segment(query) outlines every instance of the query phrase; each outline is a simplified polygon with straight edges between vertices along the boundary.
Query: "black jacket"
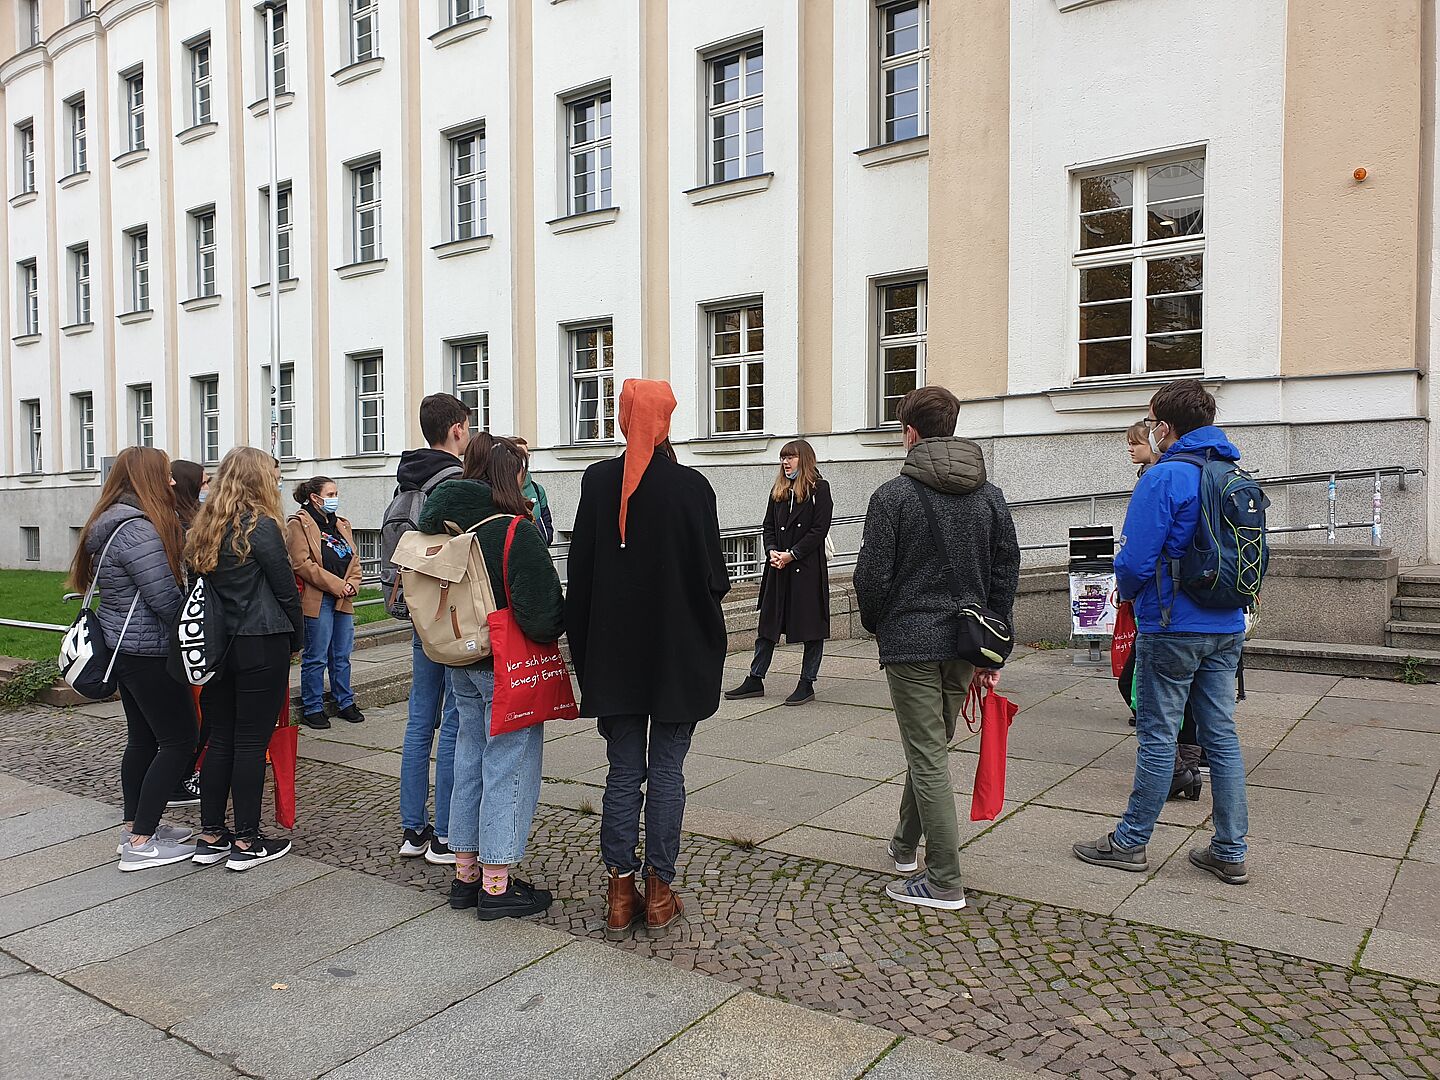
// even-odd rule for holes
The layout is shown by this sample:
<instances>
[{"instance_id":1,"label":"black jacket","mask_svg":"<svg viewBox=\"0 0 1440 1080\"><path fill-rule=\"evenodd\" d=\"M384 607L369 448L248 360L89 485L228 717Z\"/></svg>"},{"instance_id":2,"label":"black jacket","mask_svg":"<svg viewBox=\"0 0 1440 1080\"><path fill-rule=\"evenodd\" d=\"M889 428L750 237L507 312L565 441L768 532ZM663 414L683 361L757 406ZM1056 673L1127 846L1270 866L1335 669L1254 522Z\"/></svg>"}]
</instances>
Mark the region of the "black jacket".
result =
<instances>
[{"instance_id":1,"label":"black jacket","mask_svg":"<svg viewBox=\"0 0 1440 1080\"><path fill-rule=\"evenodd\" d=\"M677 464L657 451L628 503L626 547L620 545L618 515L624 457L593 464L584 474L567 564L566 629L582 694L581 715L593 717L635 715L666 723L693 723L712 715L718 707L727 639L721 603L730 585L721 547L715 496L707 480L697 471Z\"/></svg>"},{"instance_id":2,"label":"black jacket","mask_svg":"<svg viewBox=\"0 0 1440 1080\"><path fill-rule=\"evenodd\" d=\"M829 578L824 541L829 531L833 514L833 504L828 483L822 478L807 500L800 503L768 501L763 527L762 559L766 559L758 604L760 612L759 636L777 642L783 634L790 643L827 639L830 635L830 605ZM776 571L767 563L770 550L792 551L796 561L782 570Z\"/></svg>"},{"instance_id":3,"label":"black jacket","mask_svg":"<svg viewBox=\"0 0 1440 1080\"><path fill-rule=\"evenodd\" d=\"M854 576L856 596L864 628L877 636L881 663L930 662L954 659L956 637L953 620L957 602L947 586L946 559L956 569L965 591L961 601L987 607L1010 623L1017 589L1020 554L1012 518L1000 489L988 482L980 446L967 439L950 437L923 440L911 450L899 476L880 486L870 500ZM945 558L936 550L915 481L928 487L946 544Z\"/></svg>"},{"instance_id":4,"label":"black jacket","mask_svg":"<svg viewBox=\"0 0 1440 1080\"><path fill-rule=\"evenodd\" d=\"M231 636L255 637L276 634L288 634L291 652L301 651L304 640L304 619L294 574L280 526L267 516L262 519L251 534L249 555L242 561L233 552L230 532L222 541L216 569L207 576L214 593L224 606L227 630Z\"/></svg>"},{"instance_id":5,"label":"black jacket","mask_svg":"<svg viewBox=\"0 0 1440 1080\"><path fill-rule=\"evenodd\" d=\"M419 490L436 474L448 469L454 471L454 478L460 477L461 461L446 451L423 447L418 449L407 450L402 453L397 472L397 491Z\"/></svg>"}]
</instances>

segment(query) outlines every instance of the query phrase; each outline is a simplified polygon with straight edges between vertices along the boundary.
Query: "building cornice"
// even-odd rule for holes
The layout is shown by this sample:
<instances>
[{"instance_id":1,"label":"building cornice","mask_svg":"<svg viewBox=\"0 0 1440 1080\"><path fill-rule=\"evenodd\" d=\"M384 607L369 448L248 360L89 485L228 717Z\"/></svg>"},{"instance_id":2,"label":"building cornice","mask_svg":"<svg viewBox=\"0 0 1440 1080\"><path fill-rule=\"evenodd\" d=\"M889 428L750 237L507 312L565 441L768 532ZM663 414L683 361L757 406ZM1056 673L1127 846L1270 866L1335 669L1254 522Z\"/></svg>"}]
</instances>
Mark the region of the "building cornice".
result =
<instances>
[{"instance_id":1,"label":"building cornice","mask_svg":"<svg viewBox=\"0 0 1440 1080\"><path fill-rule=\"evenodd\" d=\"M100 20L92 15L67 24L49 38L44 44L51 59L57 59L66 52L75 47L95 39L100 34Z\"/></svg>"},{"instance_id":2,"label":"building cornice","mask_svg":"<svg viewBox=\"0 0 1440 1080\"><path fill-rule=\"evenodd\" d=\"M111 0L97 13L103 29L108 30L133 16L158 6L158 0Z\"/></svg>"},{"instance_id":3,"label":"building cornice","mask_svg":"<svg viewBox=\"0 0 1440 1080\"><path fill-rule=\"evenodd\" d=\"M31 47L0 64L0 85L8 85L30 71L47 66L52 61L44 43Z\"/></svg>"}]
</instances>

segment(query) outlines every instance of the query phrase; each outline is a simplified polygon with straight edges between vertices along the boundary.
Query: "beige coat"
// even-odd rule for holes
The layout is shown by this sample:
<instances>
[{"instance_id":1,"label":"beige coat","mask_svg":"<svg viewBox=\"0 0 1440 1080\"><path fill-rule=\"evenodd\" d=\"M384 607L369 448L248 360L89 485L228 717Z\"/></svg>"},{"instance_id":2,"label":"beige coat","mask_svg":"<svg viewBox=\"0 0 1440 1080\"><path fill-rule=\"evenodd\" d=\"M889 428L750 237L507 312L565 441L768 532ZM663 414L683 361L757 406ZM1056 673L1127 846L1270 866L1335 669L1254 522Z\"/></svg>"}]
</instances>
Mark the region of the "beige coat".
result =
<instances>
[{"instance_id":1,"label":"beige coat","mask_svg":"<svg viewBox=\"0 0 1440 1080\"><path fill-rule=\"evenodd\" d=\"M319 616L323 595L328 594L336 598L335 611L343 613L354 613L354 597L344 596L344 586L347 581L358 591L361 584L362 570L358 549L350 563L346 577L342 579L325 570L322 558L322 534L312 515L302 510L289 518L286 523L286 545L292 566L303 584L302 601L304 616L312 618ZM352 529L347 519L339 517L337 521L339 534L355 549Z\"/></svg>"}]
</instances>

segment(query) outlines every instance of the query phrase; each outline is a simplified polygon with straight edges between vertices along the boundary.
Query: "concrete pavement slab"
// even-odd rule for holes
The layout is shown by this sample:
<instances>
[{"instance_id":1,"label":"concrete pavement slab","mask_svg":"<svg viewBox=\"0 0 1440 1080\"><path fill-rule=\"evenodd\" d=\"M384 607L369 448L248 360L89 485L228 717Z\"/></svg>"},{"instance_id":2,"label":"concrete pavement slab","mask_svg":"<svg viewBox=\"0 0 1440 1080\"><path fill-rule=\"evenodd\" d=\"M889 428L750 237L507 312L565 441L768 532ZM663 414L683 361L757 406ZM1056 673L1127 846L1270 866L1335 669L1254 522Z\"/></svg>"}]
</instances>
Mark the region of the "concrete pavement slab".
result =
<instances>
[{"instance_id":1,"label":"concrete pavement slab","mask_svg":"<svg viewBox=\"0 0 1440 1080\"><path fill-rule=\"evenodd\" d=\"M0 951L0 978L31 971L31 968L12 956Z\"/></svg>"},{"instance_id":2,"label":"concrete pavement slab","mask_svg":"<svg viewBox=\"0 0 1440 1080\"><path fill-rule=\"evenodd\" d=\"M111 701L87 702L83 704L70 707L67 711L80 715L102 719L112 719L124 716L123 702L118 699Z\"/></svg>"},{"instance_id":3,"label":"concrete pavement slab","mask_svg":"<svg viewBox=\"0 0 1440 1080\"><path fill-rule=\"evenodd\" d=\"M4 896L98 866L116 864L115 845L118 833L113 830L105 829L50 846L0 860L0 896Z\"/></svg>"},{"instance_id":4,"label":"concrete pavement slab","mask_svg":"<svg viewBox=\"0 0 1440 1080\"><path fill-rule=\"evenodd\" d=\"M1402 857L1408 848L1424 805L1422 797L1413 796L1408 803L1398 800L1382 803L1363 803L1348 795L1293 791L1264 787L1251 787L1247 792L1251 835L1317 847L1395 857Z\"/></svg>"},{"instance_id":5,"label":"concrete pavement slab","mask_svg":"<svg viewBox=\"0 0 1440 1080\"><path fill-rule=\"evenodd\" d=\"M759 721L745 720L731 721L709 729L704 723L698 728L692 742L692 750L707 755L754 763L767 763L791 751L830 734L833 729L800 723L792 725L766 720L775 714L766 712Z\"/></svg>"},{"instance_id":6,"label":"concrete pavement slab","mask_svg":"<svg viewBox=\"0 0 1440 1080\"><path fill-rule=\"evenodd\" d=\"M598 813L602 805L603 787L596 785L571 781L543 780L539 800L544 805L578 809L588 806L590 813ZM603 774L599 774L595 779L603 781Z\"/></svg>"},{"instance_id":7,"label":"concrete pavement slab","mask_svg":"<svg viewBox=\"0 0 1440 1080\"><path fill-rule=\"evenodd\" d=\"M1407 852L1408 858L1432 864L1440 864L1440 789L1436 790L1429 803L1423 819Z\"/></svg>"},{"instance_id":8,"label":"concrete pavement slab","mask_svg":"<svg viewBox=\"0 0 1440 1080\"><path fill-rule=\"evenodd\" d=\"M688 802L684 812L683 828L685 832L727 841L737 840L749 843L758 843L793 828L791 823L699 805L692 800Z\"/></svg>"},{"instance_id":9,"label":"concrete pavement slab","mask_svg":"<svg viewBox=\"0 0 1440 1080\"><path fill-rule=\"evenodd\" d=\"M1331 695L1320 701L1308 714L1308 719L1405 731L1416 731L1440 734L1440 706L1429 702L1404 702L1392 700L1347 698Z\"/></svg>"},{"instance_id":10,"label":"concrete pavement slab","mask_svg":"<svg viewBox=\"0 0 1440 1080\"><path fill-rule=\"evenodd\" d=\"M92 799L68 797L37 809L0 819L0 859L55 845L71 839L108 828L118 827L122 819L120 810Z\"/></svg>"},{"instance_id":11,"label":"concrete pavement slab","mask_svg":"<svg viewBox=\"0 0 1440 1080\"><path fill-rule=\"evenodd\" d=\"M605 739L594 733L581 732L560 739L547 742L544 746L542 770L545 776L564 779L576 779L607 765Z\"/></svg>"},{"instance_id":12,"label":"concrete pavement slab","mask_svg":"<svg viewBox=\"0 0 1440 1080\"><path fill-rule=\"evenodd\" d=\"M1331 691L1344 680L1340 676L1319 674L1247 668L1245 675L1247 691L1252 690L1267 692L1322 696Z\"/></svg>"},{"instance_id":13,"label":"concrete pavement slab","mask_svg":"<svg viewBox=\"0 0 1440 1080\"><path fill-rule=\"evenodd\" d=\"M572 941L570 934L524 921L479 922L471 912L454 912L446 906L409 920L286 977L286 991L276 993L265 981L212 1000L172 1031L206 1051L267 1080L306 1080L336 1067ZM290 1016L324 1017L323 1023L275 1027L271 1024L278 1008ZM269 1030L273 1037L256 1041L257 1030Z\"/></svg>"},{"instance_id":14,"label":"concrete pavement slab","mask_svg":"<svg viewBox=\"0 0 1440 1080\"><path fill-rule=\"evenodd\" d=\"M1440 866L1408 859L1400 867L1378 923L1380 927L1440 943Z\"/></svg>"},{"instance_id":15,"label":"concrete pavement slab","mask_svg":"<svg viewBox=\"0 0 1440 1080\"><path fill-rule=\"evenodd\" d=\"M386 751L352 759L342 763L346 767L398 779L400 775L402 759L400 753ZM431 781L433 786L433 774L434 766L431 762Z\"/></svg>"},{"instance_id":16,"label":"concrete pavement slab","mask_svg":"<svg viewBox=\"0 0 1440 1080\"><path fill-rule=\"evenodd\" d=\"M827 680L822 677L816 688L817 700L860 707L889 709L893 704L887 683L883 679L871 680Z\"/></svg>"},{"instance_id":17,"label":"concrete pavement slab","mask_svg":"<svg viewBox=\"0 0 1440 1080\"><path fill-rule=\"evenodd\" d=\"M1099 731L1059 727L1047 722L1027 723L1023 714L1019 714L1010 729L1008 743L1009 758L1044 761L1060 764L1086 765L1100 757L1130 736L1118 731Z\"/></svg>"},{"instance_id":18,"label":"concrete pavement slab","mask_svg":"<svg viewBox=\"0 0 1440 1080\"><path fill-rule=\"evenodd\" d=\"M1440 941L1427 938L1417 939L1408 934L1388 929L1377 929L1372 932L1359 961L1359 967L1429 983L1440 983Z\"/></svg>"},{"instance_id":19,"label":"concrete pavement slab","mask_svg":"<svg viewBox=\"0 0 1440 1080\"><path fill-rule=\"evenodd\" d=\"M1438 767L1427 765L1409 765L1355 760L1275 749L1247 774L1248 783L1260 786L1331 794L1378 802L1410 802L1417 796L1423 798L1434 788Z\"/></svg>"},{"instance_id":20,"label":"concrete pavement slab","mask_svg":"<svg viewBox=\"0 0 1440 1080\"><path fill-rule=\"evenodd\" d=\"M686 756L683 768L687 793L697 791L737 773L749 767L747 763L731 759L691 753ZM598 772L585 775L586 782L604 783L607 768Z\"/></svg>"},{"instance_id":21,"label":"concrete pavement slab","mask_svg":"<svg viewBox=\"0 0 1440 1080\"><path fill-rule=\"evenodd\" d=\"M1132 737L1119 743L1111 750L1091 764L1090 768L1108 771L1118 772L1129 778L1133 778L1135 768L1138 742ZM1248 774L1272 751L1268 748L1255 746L1242 743L1240 748L1243 762Z\"/></svg>"},{"instance_id":22,"label":"concrete pavement slab","mask_svg":"<svg viewBox=\"0 0 1440 1080\"><path fill-rule=\"evenodd\" d=\"M996 1059L954 1050L926 1039L911 1037L903 1040L865 1074L865 1080L1038 1080L1038 1074Z\"/></svg>"},{"instance_id":23,"label":"concrete pavement slab","mask_svg":"<svg viewBox=\"0 0 1440 1080\"><path fill-rule=\"evenodd\" d=\"M288 856L274 863L240 874L218 868L186 878L184 888L153 889L126 896L9 937L3 948L45 972L59 974L118 957L272 896L328 872L324 865L296 856Z\"/></svg>"},{"instance_id":24,"label":"concrete pavement slab","mask_svg":"<svg viewBox=\"0 0 1440 1080\"><path fill-rule=\"evenodd\" d=\"M778 684L766 688L768 692L766 697L732 700L722 697L717 712L703 722L704 726L719 721L748 718L775 708L780 708L785 694L781 693ZM738 686L744 676L738 673L733 675L728 675L723 688L728 690Z\"/></svg>"},{"instance_id":25,"label":"concrete pavement slab","mask_svg":"<svg viewBox=\"0 0 1440 1080\"><path fill-rule=\"evenodd\" d=\"M0 818L12 817L72 799L73 797L57 789L27 782L5 774L0 774Z\"/></svg>"},{"instance_id":26,"label":"concrete pavement slab","mask_svg":"<svg viewBox=\"0 0 1440 1080\"><path fill-rule=\"evenodd\" d=\"M819 862L834 863L897 876L893 862L887 855L884 841L876 838L816 828L807 825L797 827L763 842L761 848Z\"/></svg>"},{"instance_id":27,"label":"concrete pavement slab","mask_svg":"<svg viewBox=\"0 0 1440 1080\"><path fill-rule=\"evenodd\" d=\"M1279 744L1278 749L1362 760L1440 766L1440 734L1372 727L1348 723L1301 720Z\"/></svg>"},{"instance_id":28,"label":"concrete pavement slab","mask_svg":"<svg viewBox=\"0 0 1440 1080\"><path fill-rule=\"evenodd\" d=\"M375 752L373 748L332 740L309 737L303 734L298 741L297 753L300 758L340 764L352 762L357 759L372 756Z\"/></svg>"},{"instance_id":29,"label":"concrete pavement slab","mask_svg":"<svg viewBox=\"0 0 1440 1080\"><path fill-rule=\"evenodd\" d=\"M892 741L866 738L840 732L812 742L774 759L774 764L873 780L886 780L904 773L906 768L905 756L900 745Z\"/></svg>"},{"instance_id":30,"label":"concrete pavement slab","mask_svg":"<svg viewBox=\"0 0 1440 1080\"><path fill-rule=\"evenodd\" d=\"M1389 680L1353 678L1344 678L1328 691L1328 696L1339 698L1349 698L1396 702L1440 708L1440 684L1433 683L1429 684L1411 685Z\"/></svg>"},{"instance_id":31,"label":"concrete pavement slab","mask_svg":"<svg viewBox=\"0 0 1440 1080\"><path fill-rule=\"evenodd\" d=\"M1246 698L1235 702L1234 717L1243 730L1247 721L1259 719L1284 720L1297 720L1305 717L1323 698L1317 694L1277 693L1251 689L1247 688Z\"/></svg>"},{"instance_id":32,"label":"concrete pavement slab","mask_svg":"<svg viewBox=\"0 0 1440 1080\"><path fill-rule=\"evenodd\" d=\"M1022 710L1016 717L1016 723L1041 724L1062 728L1109 732L1119 735L1129 735L1131 711L1118 694L1095 694L1093 685L1086 683L1066 689ZM1008 686L999 691L1007 696Z\"/></svg>"},{"instance_id":33,"label":"concrete pavement slab","mask_svg":"<svg viewBox=\"0 0 1440 1080\"><path fill-rule=\"evenodd\" d=\"M1006 762L1005 799L1021 802L1029 801L1077 772L1080 766L1059 763L1011 758ZM951 786L955 792L970 795L973 791L978 759L977 742L966 743L966 748L958 750L952 746L950 757Z\"/></svg>"},{"instance_id":34,"label":"concrete pavement slab","mask_svg":"<svg viewBox=\"0 0 1440 1080\"><path fill-rule=\"evenodd\" d=\"M1123 812L1131 791L1133 779L1115 770L1090 768L1082 770L1036 796L1034 801L1043 805L1102 814L1119 814ZM1167 800L1163 805L1159 820L1163 823L1191 828L1201 825L1210 817L1212 805L1208 785L1202 785L1201 799L1193 801L1185 798Z\"/></svg>"},{"instance_id":35,"label":"concrete pavement slab","mask_svg":"<svg viewBox=\"0 0 1440 1080\"><path fill-rule=\"evenodd\" d=\"M887 842L893 836L904 786L897 784L882 784L843 803L807 823L814 828L847 833ZM994 823L990 821L971 822L970 815L972 796L967 793L954 796L959 828L959 841L961 845L980 835ZM1017 801L1007 801L1002 808L1002 817L1018 809L1021 804ZM886 870L891 864L885 862Z\"/></svg>"},{"instance_id":36,"label":"concrete pavement slab","mask_svg":"<svg viewBox=\"0 0 1440 1080\"><path fill-rule=\"evenodd\" d=\"M119 872L112 842L107 862L68 876L37 885L7 897L0 909L0 938L62 918L112 900L171 882L199 871L204 868L189 861L125 873Z\"/></svg>"},{"instance_id":37,"label":"concrete pavement slab","mask_svg":"<svg viewBox=\"0 0 1440 1080\"><path fill-rule=\"evenodd\" d=\"M328 1074L327 1080L366 1080L402 1076L409 1080L452 1080L458 1061L483 1061L487 1076L542 1076L549 1080L598 1080L618 1075L737 993L737 988L593 942L579 940L406 1031ZM578 1032L604 1032L604 1038L577 1038Z\"/></svg>"},{"instance_id":38,"label":"concrete pavement slab","mask_svg":"<svg viewBox=\"0 0 1440 1080\"><path fill-rule=\"evenodd\" d=\"M377 750L399 749L403 742L407 719L403 711L397 714L387 715L376 710L371 712L363 723L353 724L333 718L331 728L318 730L306 729L302 737L328 740L373 748Z\"/></svg>"},{"instance_id":39,"label":"concrete pavement slab","mask_svg":"<svg viewBox=\"0 0 1440 1080\"><path fill-rule=\"evenodd\" d=\"M627 1080L672 1080L677 1077L720 1080L854 1080L894 1042L894 1035L879 1029L746 992L735 997L666 1044L624 1075Z\"/></svg>"},{"instance_id":40,"label":"concrete pavement slab","mask_svg":"<svg viewBox=\"0 0 1440 1080\"><path fill-rule=\"evenodd\" d=\"M695 794L689 802L719 809L798 824L813 818L874 785L873 781L764 764L752 766Z\"/></svg>"}]
</instances>

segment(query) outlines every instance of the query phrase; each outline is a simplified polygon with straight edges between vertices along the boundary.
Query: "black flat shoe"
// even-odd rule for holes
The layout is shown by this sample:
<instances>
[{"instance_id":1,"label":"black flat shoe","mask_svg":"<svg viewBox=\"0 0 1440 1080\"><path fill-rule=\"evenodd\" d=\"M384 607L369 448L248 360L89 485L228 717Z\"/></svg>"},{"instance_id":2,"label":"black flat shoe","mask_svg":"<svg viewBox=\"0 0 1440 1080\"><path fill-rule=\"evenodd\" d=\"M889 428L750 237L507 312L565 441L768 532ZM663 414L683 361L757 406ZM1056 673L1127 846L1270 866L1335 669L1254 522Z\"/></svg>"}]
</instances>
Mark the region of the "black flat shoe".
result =
<instances>
[{"instance_id":1,"label":"black flat shoe","mask_svg":"<svg viewBox=\"0 0 1440 1080\"><path fill-rule=\"evenodd\" d=\"M763 697L765 692L763 680L748 675L745 680L737 687L724 693L724 697L729 700L739 700Z\"/></svg>"},{"instance_id":2,"label":"black flat shoe","mask_svg":"<svg viewBox=\"0 0 1440 1080\"><path fill-rule=\"evenodd\" d=\"M797 706L811 701L815 698L814 684L801 678L792 694L784 700L783 704L787 706Z\"/></svg>"},{"instance_id":3,"label":"black flat shoe","mask_svg":"<svg viewBox=\"0 0 1440 1080\"><path fill-rule=\"evenodd\" d=\"M301 719L301 723L310 728L315 729L328 729L332 726L330 721L323 712L320 713L311 713L302 715Z\"/></svg>"},{"instance_id":4,"label":"black flat shoe","mask_svg":"<svg viewBox=\"0 0 1440 1080\"><path fill-rule=\"evenodd\" d=\"M480 920L489 921L504 918L520 918L544 912L552 903L552 894L547 890L535 888L529 883L511 876L505 893L496 895L480 891L478 896L477 915Z\"/></svg>"},{"instance_id":5,"label":"black flat shoe","mask_svg":"<svg viewBox=\"0 0 1440 1080\"><path fill-rule=\"evenodd\" d=\"M360 723L364 722L365 718L358 706L353 703L337 711L336 716L339 718L351 723Z\"/></svg>"}]
</instances>

